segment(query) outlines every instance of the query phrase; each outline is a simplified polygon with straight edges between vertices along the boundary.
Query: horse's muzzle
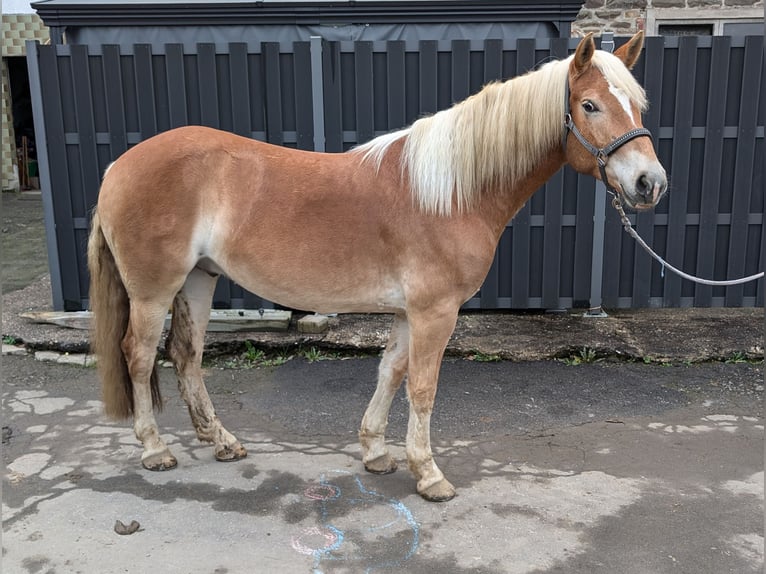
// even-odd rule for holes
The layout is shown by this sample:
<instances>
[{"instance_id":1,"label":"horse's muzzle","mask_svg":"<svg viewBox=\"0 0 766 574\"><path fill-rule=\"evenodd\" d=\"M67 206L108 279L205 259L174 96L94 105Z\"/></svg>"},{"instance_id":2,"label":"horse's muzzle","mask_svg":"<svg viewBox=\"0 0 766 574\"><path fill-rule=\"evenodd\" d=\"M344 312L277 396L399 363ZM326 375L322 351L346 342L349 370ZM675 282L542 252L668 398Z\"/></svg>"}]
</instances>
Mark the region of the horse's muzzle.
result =
<instances>
[{"instance_id":1,"label":"horse's muzzle","mask_svg":"<svg viewBox=\"0 0 766 574\"><path fill-rule=\"evenodd\" d=\"M667 177L663 170L661 171L647 171L640 174L636 180L632 190L630 191L623 189L623 197L627 205L633 209L640 211L650 209L656 206L667 191Z\"/></svg>"}]
</instances>

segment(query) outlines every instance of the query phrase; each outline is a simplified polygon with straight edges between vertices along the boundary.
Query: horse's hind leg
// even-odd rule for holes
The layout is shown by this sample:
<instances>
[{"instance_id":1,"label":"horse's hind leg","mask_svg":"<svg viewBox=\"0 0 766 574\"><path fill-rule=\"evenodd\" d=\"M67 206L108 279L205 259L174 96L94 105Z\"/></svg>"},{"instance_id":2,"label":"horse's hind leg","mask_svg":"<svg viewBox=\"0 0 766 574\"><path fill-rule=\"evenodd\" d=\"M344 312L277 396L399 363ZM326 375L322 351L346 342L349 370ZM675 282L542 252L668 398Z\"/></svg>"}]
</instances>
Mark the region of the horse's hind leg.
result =
<instances>
[{"instance_id":1,"label":"horse's hind leg","mask_svg":"<svg viewBox=\"0 0 766 574\"><path fill-rule=\"evenodd\" d=\"M246 456L246 451L233 435L224 428L216 414L204 384L201 365L204 345L204 337L209 319L211 303L217 277L195 267L189 275L183 287L176 296L173 305L172 323L166 346L170 358L175 365L180 393L187 405L197 436L201 441L214 443L215 456L218 461L238 460Z\"/></svg>"},{"instance_id":2,"label":"horse's hind leg","mask_svg":"<svg viewBox=\"0 0 766 574\"><path fill-rule=\"evenodd\" d=\"M147 302L136 299L130 301L130 316L127 330L121 345L133 386L134 431L137 438L143 444L142 465L149 470L167 470L177 466L177 461L160 436L153 410L152 387L157 382L152 380L156 375L156 357L157 347L163 328L169 302Z\"/></svg>"},{"instance_id":3,"label":"horse's hind leg","mask_svg":"<svg viewBox=\"0 0 766 574\"><path fill-rule=\"evenodd\" d=\"M363 462L367 471L378 474L387 474L395 471L397 467L396 461L391 457L385 444L385 435L391 403L404 378L408 366L409 348L409 332L407 320L404 315L396 315L392 326L387 345L379 366L377 388L363 417L359 435L363 453Z\"/></svg>"}]
</instances>

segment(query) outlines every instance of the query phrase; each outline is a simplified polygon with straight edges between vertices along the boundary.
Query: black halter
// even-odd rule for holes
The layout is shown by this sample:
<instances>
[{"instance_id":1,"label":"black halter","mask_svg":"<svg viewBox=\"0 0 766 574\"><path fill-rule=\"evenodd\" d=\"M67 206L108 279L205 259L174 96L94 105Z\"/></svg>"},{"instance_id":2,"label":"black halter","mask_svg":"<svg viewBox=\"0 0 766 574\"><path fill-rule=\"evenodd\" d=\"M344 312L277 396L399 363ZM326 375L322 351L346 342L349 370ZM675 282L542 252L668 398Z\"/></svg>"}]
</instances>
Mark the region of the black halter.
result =
<instances>
[{"instance_id":1,"label":"black halter","mask_svg":"<svg viewBox=\"0 0 766 574\"><path fill-rule=\"evenodd\" d=\"M565 108L564 125L565 129L563 134L562 147L566 149L567 135L571 131L587 151L596 158L598 165L602 181L611 194L617 196L615 188L609 182L607 177L605 168L609 156L621 147L630 141L638 137L648 137L652 139L651 132L645 128L638 128L631 130L620 136L603 148L599 148L590 143L582 134L574 123L570 110L569 101L569 83L568 79L565 88Z\"/></svg>"}]
</instances>

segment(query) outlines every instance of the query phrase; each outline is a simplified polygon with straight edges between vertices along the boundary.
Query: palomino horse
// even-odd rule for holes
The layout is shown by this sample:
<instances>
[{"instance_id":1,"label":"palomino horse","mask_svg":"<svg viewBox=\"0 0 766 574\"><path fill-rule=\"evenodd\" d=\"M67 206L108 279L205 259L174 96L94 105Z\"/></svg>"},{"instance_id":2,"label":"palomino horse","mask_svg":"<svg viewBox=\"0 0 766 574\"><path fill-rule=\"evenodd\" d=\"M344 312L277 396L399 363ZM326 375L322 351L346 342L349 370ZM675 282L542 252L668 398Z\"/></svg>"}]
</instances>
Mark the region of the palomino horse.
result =
<instances>
[{"instance_id":1,"label":"palomino horse","mask_svg":"<svg viewBox=\"0 0 766 574\"><path fill-rule=\"evenodd\" d=\"M290 150L202 127L185 127L162 133L128 150L105 173L89 241L90 298L95 318L93 344L101 374L106 414L118 418L133 417L136 437L143 443L142 465L151 470L171 469L177 462L160 436L152 407L160 407L155 355L168 308L172 305L172 323L166 346L199 440L214 443L215 458L226 461L246 457L246 450L218 419L202 379L203 340L216 281L222 273L251 291L287 307L322 312L393 313L391 334L380 364L377 387L360 425L363 466L372 473L391 473L397 468L384 440L391 400L405 378L410 410L405 452L420 495L431 501L449 500L456 493L432 457L429 426L441 360L462 304L480 289L504 227L538 187L566 162L580 172L600 177L599 165L620 197L635 210L654 207L666 189L666 176L640 123L646 95L629 71L640 55L644 39L640 33L614 54L598 51L591 36L582 39L574 55L507 82L490 84L465 101L346 153L328 154Z\"/></svg>"}]
</instances>

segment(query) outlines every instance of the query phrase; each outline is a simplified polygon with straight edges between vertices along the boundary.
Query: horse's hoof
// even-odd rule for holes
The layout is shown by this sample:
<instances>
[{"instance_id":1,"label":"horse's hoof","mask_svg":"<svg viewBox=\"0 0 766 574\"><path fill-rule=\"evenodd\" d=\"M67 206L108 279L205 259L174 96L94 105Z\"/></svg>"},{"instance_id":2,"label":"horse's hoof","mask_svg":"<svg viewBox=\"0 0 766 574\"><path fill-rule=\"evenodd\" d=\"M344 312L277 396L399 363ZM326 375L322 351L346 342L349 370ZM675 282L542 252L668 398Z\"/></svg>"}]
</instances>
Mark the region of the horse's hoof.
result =
<instances>
[{"instance_id":1,"label":"horse's hoof","mask_svg":"<svg viewBox=\"0 0 766 574\"><path fill-rule=\"evenodd\" d=\"M365 468L368 472L381 475L390 474L397 470L397 463L389 454L385 454L371 461L364 463Z\"/></svg>"},{"instance_id":2,"label":"horse's hoof","mask_svg":"<svg viewBox=\"0 0 766 574\"><path fill-rule=\"evenodd\" d=\"M443 479L438 482L422 490L418 490L418 493L426 500L432 502L445 502L450 500L455 497L456 493L455 489L452 484L445 479Z\"/></svg>"},{"instance_id":3,"label":"horse's hoof","mask_svg":"<svg viewBox=\"0 0 766 574\"><path fill-rule=\"evenodd\" d=\"M233 462L244 458L248 455L246 450L240 443L236 443L231 447L225 447L215 452L215 457L217 461L224 462Z\"/></svg>"},{"instance_id":4,"label":"horse's hoof","mask_svg":"<svg viewBox=\"0 0 766 574\"><path fill-rule=\"evenodd\" d=\"M142 464L147 470L154 471L164 471L174 469L177 465L177 460L167 449L165 451L151 455L143 459L142 460Z\"/></svg>"}]
</instances>

